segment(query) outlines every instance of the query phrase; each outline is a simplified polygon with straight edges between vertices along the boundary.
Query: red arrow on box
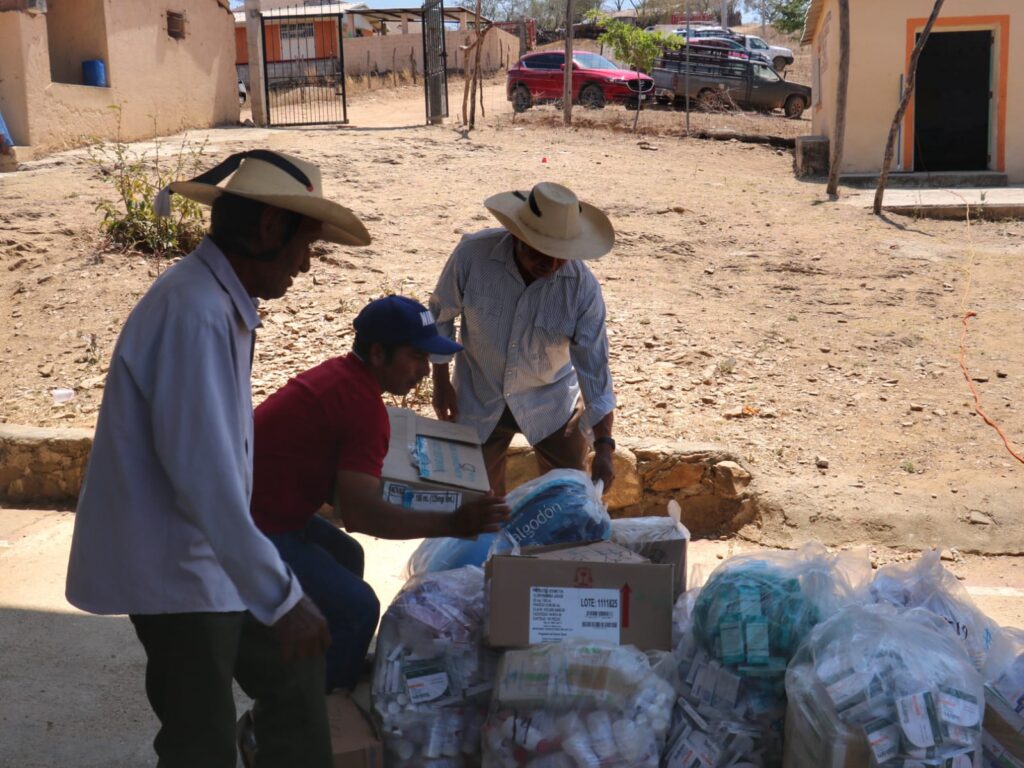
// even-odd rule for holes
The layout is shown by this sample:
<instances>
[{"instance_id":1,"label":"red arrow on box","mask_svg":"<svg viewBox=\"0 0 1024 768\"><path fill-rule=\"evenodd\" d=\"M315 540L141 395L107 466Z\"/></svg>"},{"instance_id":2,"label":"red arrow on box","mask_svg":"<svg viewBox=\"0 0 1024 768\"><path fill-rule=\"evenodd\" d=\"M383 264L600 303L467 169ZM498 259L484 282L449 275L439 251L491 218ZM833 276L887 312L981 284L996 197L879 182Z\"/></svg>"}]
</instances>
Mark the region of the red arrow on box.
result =
<instances>
[{"instance_id":1,"label":"red arrow on box","mask_svg":"<svg viewBox=\"0 0 1024 768\"><path fill-rule=\"evenodd\" d=\"M625 583L620 590L621 598L621 629L629 629L629 602L631 591L632 591L628 583Z\"/></svg>"}]
</instances>

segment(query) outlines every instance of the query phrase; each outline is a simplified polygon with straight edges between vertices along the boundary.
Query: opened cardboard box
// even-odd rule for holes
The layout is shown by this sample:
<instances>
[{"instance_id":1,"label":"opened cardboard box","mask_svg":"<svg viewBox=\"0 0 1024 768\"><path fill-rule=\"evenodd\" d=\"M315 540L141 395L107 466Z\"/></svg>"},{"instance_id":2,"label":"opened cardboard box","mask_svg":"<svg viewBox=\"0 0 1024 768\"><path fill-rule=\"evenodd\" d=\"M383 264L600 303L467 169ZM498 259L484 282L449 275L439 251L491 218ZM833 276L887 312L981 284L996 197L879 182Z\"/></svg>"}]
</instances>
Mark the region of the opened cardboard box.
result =
<instances>
[{"instance_id":1,"label":"opened cardboard box","mask_svg":"<svg viewBox=\"0 0 1024 768\"><path fill-rule=\"evenodd\" d=\"M408 409L388 407L391 435L389 449L384 461L382 476L383 498L393 504L418 511L453 511L463 504L487 493L489 486L480 444L475 430L467 426L425 418Z\"/></svg>"},{"instance_id":2,"label":"opened cardboard box","mask_svg":"<svg viewBox=\"0 0 1024 768\"><path fill-rule=\"evenodd\" d=\"M672 565L651 563L636 553L611 542L593 542L584 544L526 549L519 556L502 555L491 558L485 567L489 609L485 633L487 643L493 647L519 647L574 638L633 645L640 649L671 650L671 631L675 570Z\"/></svg>"},{"instance_id":3,"label":"opened cardboard box","mask_svg":"<svg viewBox=\"0 0 1024 768\"><path fill-rule=\"evenodd\" d=\"M369 719L348 693L333 693L326 698L334 768L384 768L383 747Z\"/></svg>"}]
</instances>

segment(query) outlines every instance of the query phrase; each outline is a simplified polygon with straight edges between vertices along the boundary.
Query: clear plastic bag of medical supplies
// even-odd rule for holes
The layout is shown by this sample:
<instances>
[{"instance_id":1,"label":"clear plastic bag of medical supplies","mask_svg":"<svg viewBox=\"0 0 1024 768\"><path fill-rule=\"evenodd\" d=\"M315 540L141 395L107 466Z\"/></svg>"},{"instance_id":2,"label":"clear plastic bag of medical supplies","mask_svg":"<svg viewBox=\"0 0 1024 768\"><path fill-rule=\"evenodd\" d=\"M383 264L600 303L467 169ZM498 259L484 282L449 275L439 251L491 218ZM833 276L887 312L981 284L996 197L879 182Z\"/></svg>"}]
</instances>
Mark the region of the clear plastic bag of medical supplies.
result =
<instances>
[{"instance_id":1,"label":"clear plastic bag of medical supplies","mask_svg":"<svg viewBox=\"0 0 1024 768\"><path fill-rule=\"evenodd\" d=\"M658 768L675 692L671 683L658 674L657 669L672 672L663 654L645 654L630 646L578 641L566 641L506 652L499 665L490 713L482 731L484 766L498 768L525 766L540 768Z\"/></svg>"},{"instance_id":2,"label":"clear plastic bag of medical supplies","mask_svg":"<svg viewBox=\"0 0 1024 768\"><path fill-rule=\"evenodd\" d=\"M512 514L500 533L480 536L475 540L443 538L427 540L411 555L406 571L412 575L466 565L483 565L489 554L513 552L523 547L608 539L611 532L611 521L601 497L601 484L595 484L587 474L579 470L556 469L517 487L507 495L506 500Z\"/></svg>"},{"instance_id":3,"label":"clear plastic bag of medical supplies","mask_svg":"<svg viewBox=\"0 0 1024 768\"><path fill-rule=\"evenodd\" d=\"M378 635L372 691L373 708L387 753L387 765L415 768L433 766L452 768L474 764L479 757L480 731L489 703L496 663L496 653L482 647L481 640L485 612L483 571L474 566L427 574L409 580L383 616Z\"/></svg>"},{"instance_id":4,"label":"clear plastic bag of medical supplies","mask_svg":"<svg viewBox=\"0 0 1024 768\"><path fill-rule=\"evenodd\" d=\"M981 765L982 720L985 704L982 680L952 627L933 613L919 608L904 610L885 604L848 606L814 627L794 657L785 676L788 699L785 768L876 766L942 766L952 768L976 768Z\"/></svg>"},{"instance_id":5,"label":"clear plastic bag of medical supplies","mask_svg":"<svg viewBox=\"0 0 1024 768\"><path fill-rule=\"evenodd\" d=\"M674 610L674 655L678 665L680 692L665 760L668 768L732 766L774 766L781 762L785 701L785 669L799 643L815 624L844 605L864 600L871 567L864 553L829 554L821 545L810 545L793 552L760 552L735 556L718 566L700 590L690 590L678 600Z\"/></svg>"},{"instance_id":6,"label":"clear plastic bag of medical supplies","mask_svg":"<svg viewBox=\"0 0 1024 768\"><path fill-rule=\"evenodd\" d=\"M939 550L931 550L923 553L920 559L909 563L884 566L878 570L871 585L871 593L876 602L885 602L901 608L924 608L943 618L959 636L976 667L982 669L999 627L978 609L959 580L942 566Z\"/></svg>"}]
</instances>

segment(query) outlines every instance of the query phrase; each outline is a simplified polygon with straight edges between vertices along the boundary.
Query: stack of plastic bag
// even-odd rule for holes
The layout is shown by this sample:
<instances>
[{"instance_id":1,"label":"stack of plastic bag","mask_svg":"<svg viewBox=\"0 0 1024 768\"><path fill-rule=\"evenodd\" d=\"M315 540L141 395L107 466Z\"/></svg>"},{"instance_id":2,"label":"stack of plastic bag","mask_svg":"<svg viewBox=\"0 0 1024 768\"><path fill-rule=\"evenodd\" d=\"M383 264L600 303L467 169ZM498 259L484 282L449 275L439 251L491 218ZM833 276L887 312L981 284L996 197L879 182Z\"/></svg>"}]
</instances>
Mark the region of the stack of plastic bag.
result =
<instances>
[{"instance_id":1,"label":"stack of plastic bag","mask_svg":"<svg viewBox=\"0 0 1024 768\"><path fill-rule=\"evenodd\" d=\"M484 534L473 540L445 538L426 539L412 554L406 570L410 576L471 565L482 566L490 553L511 551L523 547L609 539L612 523L601 497L602 486L594 484L588 474L578 470L560 469L549 472L514 489L505 497L511 510L510 519L499 534Z\"/></svg>"},{"instance_id":2,"label":"stack of plastic bag","mask_svg":"<svg viewBox=\"0 0 1024 768\"><path fill-rule=\"evenodd\" d=\"M661 658L652 668L651 657L631 647L600 643L567 641L506 652L499 665L490 714L483 730L484 768L658 768L675 694L672 684L658 674Z\"/></svg>"},{"instance_id":3,"label":"stack of plastic bag","mask_svg":"<svg viewBox=\"0 0 1024 768\"><path fill-rule=\"evenodd\" d=\"M944 619L960 638L977 669L981 670L986 662L986 657L999 630L998 625L982 613L975 605L958 579L941 565L939 550L931 550L922 554L921 559L905 565L889 565L878 570L871 586L871 593L876 602L888 603L900 608L924 608Z\"/></svg>"},{"instance_id":4,"label":"stack of plastic bag","mask_svg":"<svg viewBox=\"0 0 1024 768\"><path fill-rule=\"evenodd\" d=\"M983 735L984 768L1024 768L1024 630L1005 628L1000 631L990 651L984 671L986 708Z\"/></svg>"},{"instance_id":5,"label":"stack of plastic bag","mask_svg":"<svg viewBox=\"0 0 1024 768\"><path fill-rule=\"evenodd\" d=\"M980 768L981 762L982 718L984 707L983 680L954 633L942 619L924 609L899 610L886 604L847 607L815 627L795 656L786 674L787 705L785 768L839 768L929 766L949 768Z\"/></svg>"},{"instance_id":6,"label":"stack of plastic bag","mask_svg":"<svg viewBox=\"0 0 1024 768\"><path fill-rule=\"evenodd\" d=\"M382 618L378 636L373 684L373 706L388 756L388 765L413 767L454 768L474 764L479 755L481 727L493 685L496 655L480 646L484 615L484 576L480 568L468 567L416 577L407 583Z\"/></svg>"},{"instance_id":7,"label":"stack of plastic bag","mask_svg":"<svg viewBox=\"0 0 1024 768\"><path fill-rule=\"evenodd\" d=\"M866 558L856 555L829 555L821 545L809 545L795 552L767 552L733 557L717 568L696 596L689 592L678 601L676 618L678 642L675 650L681 689L666 761L669 768L778 765L781 754L785 706L785 670L799 644L816 624L845 605L864 601L864 585L871 570Z\"/></svg>"}]
</instances>

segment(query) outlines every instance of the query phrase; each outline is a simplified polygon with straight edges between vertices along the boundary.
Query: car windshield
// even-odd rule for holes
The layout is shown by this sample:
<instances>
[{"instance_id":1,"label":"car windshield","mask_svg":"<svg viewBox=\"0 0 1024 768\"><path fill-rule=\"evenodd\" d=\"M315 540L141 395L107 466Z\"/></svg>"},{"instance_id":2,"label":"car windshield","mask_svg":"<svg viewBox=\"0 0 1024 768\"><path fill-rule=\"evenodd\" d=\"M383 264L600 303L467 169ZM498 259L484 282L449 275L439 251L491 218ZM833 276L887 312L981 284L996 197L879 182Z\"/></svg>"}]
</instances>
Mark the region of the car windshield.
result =
<instances>
[{"instance_id":1,"label":"car windshield","mask_svg":"<svg viewBox=\"0 0 1024 768\"><path fill-rule=\"evenodd\" d=\"M620 67L602 56L594 53L574 53L574 60L580 67L588 69L607 70L618 70Z\"/></svg>"},{"instance_id":2,"label":"car windshield","mask_svg":"<svg viewBox=\"0 0 1024 768\"><path fill-rule=\"evenodd\" d=\"M750 44L750 48L760 50L768 48L768 45L762 40L760 38L752 36L748 38Z\"/></svg>"}]
</instances>

